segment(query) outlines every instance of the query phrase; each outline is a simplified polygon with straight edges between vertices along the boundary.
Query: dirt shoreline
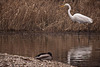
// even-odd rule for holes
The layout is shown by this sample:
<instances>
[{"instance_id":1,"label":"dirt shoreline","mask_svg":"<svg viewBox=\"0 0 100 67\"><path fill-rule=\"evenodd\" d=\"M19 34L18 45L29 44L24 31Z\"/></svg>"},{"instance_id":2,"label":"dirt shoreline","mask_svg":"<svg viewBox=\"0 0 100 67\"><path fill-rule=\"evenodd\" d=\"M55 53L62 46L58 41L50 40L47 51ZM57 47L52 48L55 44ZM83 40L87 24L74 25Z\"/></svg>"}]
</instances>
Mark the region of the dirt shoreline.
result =
<instances>
[{"instance_id":1,"label":"dirt shoreline","mask_svg":"<svg viewBox=\"0 0 100 67\"><path fill-rule=\"evenodd\" d=\"M27 57L15 55L11 55L6 53L0 53L0 67L75 67L73 66L59 62L55 61L45 61L47 60L42 61L35 59L31 57Z\"/></svg>"}]
</instances>

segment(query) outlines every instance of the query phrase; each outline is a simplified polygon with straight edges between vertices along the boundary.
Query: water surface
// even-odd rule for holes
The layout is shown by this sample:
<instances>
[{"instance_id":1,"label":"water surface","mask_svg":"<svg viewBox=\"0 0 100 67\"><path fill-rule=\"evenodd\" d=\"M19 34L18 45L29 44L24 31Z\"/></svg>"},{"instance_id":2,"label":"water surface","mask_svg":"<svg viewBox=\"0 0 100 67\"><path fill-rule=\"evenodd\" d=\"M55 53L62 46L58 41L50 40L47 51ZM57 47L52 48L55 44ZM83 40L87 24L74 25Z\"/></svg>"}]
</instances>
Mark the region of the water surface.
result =
<instances>
[{"instance_id":1,"label":"water surface","mask_svg":"<svg viewBox=\"0 0 100 67\"><path fill-rule=\"evenodd\" d=\"M100 34L89 34L91 35L85 34L81 34L79 35L75 33L75 34L68 33L62 34L64 33L52 33L48 34L38 33L37 34L31 33L15 33L11 34L11 33L9 34L0 34L0 53L6 53L11 54L24 56L35 57L37 54L45 52L51 52L53 55L53 60L62 62L81 67L100 67Z\"/></svg>"}]
</instances>

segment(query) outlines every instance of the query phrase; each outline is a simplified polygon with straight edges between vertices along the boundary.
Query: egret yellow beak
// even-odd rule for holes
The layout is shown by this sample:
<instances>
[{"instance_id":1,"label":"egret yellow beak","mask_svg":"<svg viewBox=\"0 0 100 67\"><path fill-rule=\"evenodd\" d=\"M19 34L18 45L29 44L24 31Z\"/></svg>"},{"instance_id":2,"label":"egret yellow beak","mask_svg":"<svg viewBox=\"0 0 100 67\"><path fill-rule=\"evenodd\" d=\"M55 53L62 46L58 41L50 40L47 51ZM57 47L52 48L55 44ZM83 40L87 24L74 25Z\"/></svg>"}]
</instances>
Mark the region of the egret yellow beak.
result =
<instances>
[{"instance_id":1,"label":"egret yellow beak","mask_svg":"<svg viewBox=\"0 0 100 67\"><path fill-rule=\"evenodd\" d=\"M64 5L63 5L59 7L64 7Z\"/></svg>"}]
</instances>

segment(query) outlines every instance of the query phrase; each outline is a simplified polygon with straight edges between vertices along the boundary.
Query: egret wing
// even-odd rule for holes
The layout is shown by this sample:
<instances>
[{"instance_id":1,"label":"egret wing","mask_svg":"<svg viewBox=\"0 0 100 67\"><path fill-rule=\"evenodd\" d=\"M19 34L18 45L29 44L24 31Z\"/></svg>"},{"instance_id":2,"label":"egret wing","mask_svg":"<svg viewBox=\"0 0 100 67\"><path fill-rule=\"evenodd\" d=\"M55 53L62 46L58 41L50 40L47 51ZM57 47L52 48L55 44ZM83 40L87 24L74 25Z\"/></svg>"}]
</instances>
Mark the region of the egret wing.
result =
<instances>
[{"instance_id":1,"label":"egret wing","mask_svg":"<svg viewBox=\"0 0 100 67\"><path fill-rule=\"evenodd\" d=\"M92 19L84 15L77 13L73 15L75 21L76 21L80 23L86 23L84 22L92 23Z\"/></svg>"}]
</instances>

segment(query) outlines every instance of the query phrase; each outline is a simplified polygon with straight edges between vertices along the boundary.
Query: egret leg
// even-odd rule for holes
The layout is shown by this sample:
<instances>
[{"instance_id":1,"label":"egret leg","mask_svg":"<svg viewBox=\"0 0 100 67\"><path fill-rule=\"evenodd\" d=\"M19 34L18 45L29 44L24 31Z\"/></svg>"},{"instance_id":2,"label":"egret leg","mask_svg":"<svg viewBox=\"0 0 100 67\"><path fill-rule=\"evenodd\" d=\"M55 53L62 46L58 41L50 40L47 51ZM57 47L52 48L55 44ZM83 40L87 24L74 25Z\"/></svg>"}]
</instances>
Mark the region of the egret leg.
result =
<instances>
[{"instance_id":1,"label":"egret leg","mask_svg":"<svg viewBox=\"0 0 100 67\"><path fill-rule=\"evenodd\" d=\"M89 25L83 24L87 26L88 29L87 32L90 39L90 25L88 24Z\"/></svg>"},{"instance_id":2,"label":"egret leg","mask_svg":"<svg viewBox=\"0 0 100 67\"><path fill-rule=\"evenodd\" d=\"M87 30L89 36L90 34L90 25L88 24L89 25L83 24L86 25L88 29Z\"/></svg>"},{"instance_id":3,"label":"egret leg","mask_svg":"<svg viewBox=\"0 0 100 67\"><path fill-rule=\"evenodd\" d=\"M78 31L78 36L80 33L80 26L79 24Z\"/></svg>"},{"instance_id":4,"label":"egret leg","mask_svg":"<svg viewBox=\"0 0 100 67\"><path fill-rule=\"evenodd\" d=\"M90 34L91 36L90 31L90 25L88 23L88 35L90 40Z\"/></svg>"},{"instance_id":5,"label":"egret leg","mask_svg":"<svg viewBox=\"0 0 100 67\"><path fill-rule=\"evenodd\" d=\"M78 35L78 40L80 46L80 35Z\"/></svg>"},{"instance_id":6,"label":"egret leg","mask_svg":"<svg viewBox=\"0 0 100 67\"><path fill-rule=\"evenodd\" d=\"M88 33L90 36L90 25L88 25Z\"/></svg>"},{"instance_id":7,"label":"egret leg","mask_svg":"<svg viewBox=\"0 0 100 67\"><path fill-rule=\"evenodd\" d=\"M72 29L73 29L73 25L75 25L75 23L73 21L71 28Z\"/></svg>"}]
</instances>

